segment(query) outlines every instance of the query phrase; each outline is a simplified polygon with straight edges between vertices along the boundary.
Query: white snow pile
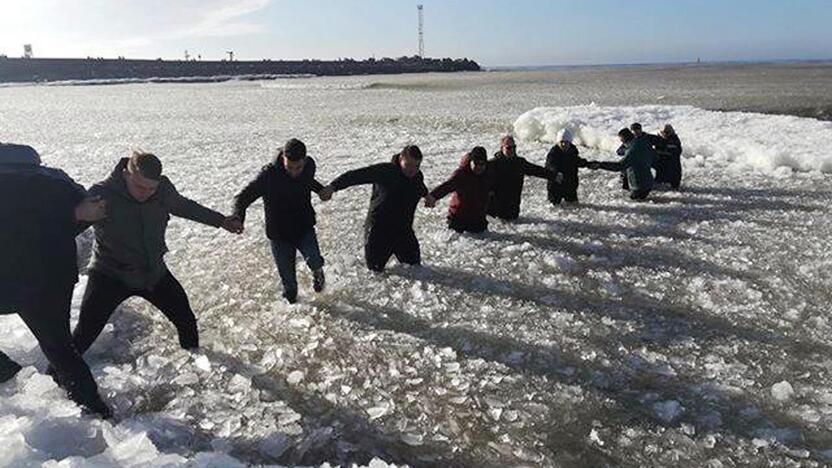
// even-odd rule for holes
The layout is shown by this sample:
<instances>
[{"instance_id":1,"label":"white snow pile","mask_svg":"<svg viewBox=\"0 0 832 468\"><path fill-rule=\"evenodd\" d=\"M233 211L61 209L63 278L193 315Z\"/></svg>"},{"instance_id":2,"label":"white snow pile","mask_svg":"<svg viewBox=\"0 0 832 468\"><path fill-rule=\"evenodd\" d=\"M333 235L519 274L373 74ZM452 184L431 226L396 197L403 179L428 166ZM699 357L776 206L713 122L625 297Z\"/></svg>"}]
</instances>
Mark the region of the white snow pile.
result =
<instances>
[{"instance_id":1,"label":"white snow pile","mask_svg":"<svg viewBox=\"0 0 832 468\"><path fill-rule=\"evenodd\" d=\"M685 157L720 161L743 168L758 170L762 172L792 171L832 173L832 155L827 147L832 138L832 123L808 118L740 112L724 112L710 111L690 106L666 106L654 105L630 107L602 106L592 105L570 107L540 107L522 114L514 124L515 133L521 140L552 142L559 131L565 128L574 133L577 144L606 151L614 151L619 145L616 132L634 122L640 122L646 131L655 133L666 124L672 124L682 140Z\"/></svg>"}]
</instances>

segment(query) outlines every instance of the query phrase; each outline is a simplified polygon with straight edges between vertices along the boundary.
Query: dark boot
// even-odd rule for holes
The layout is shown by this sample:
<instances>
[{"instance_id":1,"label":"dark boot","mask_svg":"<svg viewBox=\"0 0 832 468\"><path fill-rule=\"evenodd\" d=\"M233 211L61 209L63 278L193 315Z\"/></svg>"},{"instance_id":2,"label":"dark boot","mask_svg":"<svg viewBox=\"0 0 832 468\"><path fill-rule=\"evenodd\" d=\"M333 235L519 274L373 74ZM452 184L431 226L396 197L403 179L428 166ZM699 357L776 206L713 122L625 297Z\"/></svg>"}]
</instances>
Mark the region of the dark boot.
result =
<instances>
[{"instance_id":1,"label":"dark boot","mask_svg":"<svg viewBox=\"0 0 832 468\"><path fill-rule=\"evenodd\" d=\"M295 304L297 301L297 291L285 291L282 296L286 299L289 304Z\"/></svg>"},{"instance_id":2,"label":"dark boot","mask_svg":"<svg viewBox=\"0 0 832 468\"><path fill-rule=\"evenodd\" d=\"M319 293L323 291L325 287L325 277L324 273L323 268L313 271L313 287L314 291Z\"/></svg>"},{"instance_id":3,"label":"dark boot","mask_svg":"<svg viewBox=\"0 0 832 468\"><path fill-rule=\"evenodd\" d=\"M112 411L108 405L97 394L92 397L85 399L82 401L75 401L82 409L82 414L92 416L96 416L102 419L112 419Z\"/></svg>"}]
</instances>

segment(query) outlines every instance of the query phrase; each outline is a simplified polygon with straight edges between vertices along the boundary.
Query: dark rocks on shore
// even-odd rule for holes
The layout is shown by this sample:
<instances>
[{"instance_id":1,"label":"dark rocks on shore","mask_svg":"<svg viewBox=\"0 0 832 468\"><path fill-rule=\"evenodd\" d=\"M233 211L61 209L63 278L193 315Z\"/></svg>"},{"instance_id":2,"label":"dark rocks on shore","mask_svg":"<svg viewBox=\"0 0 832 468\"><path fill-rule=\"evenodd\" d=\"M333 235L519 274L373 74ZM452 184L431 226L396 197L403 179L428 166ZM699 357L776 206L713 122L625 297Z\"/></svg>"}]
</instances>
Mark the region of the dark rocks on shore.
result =
<instances>
[{"instance_id":1,"label":"dark rocks on shore","mask_svg":"<svg viewBox=\"0 0 832 468\"><path fill-rule=\"evenodd\" d=\"M111 59L90 58L84 59L33 59L0 57L0 83L81 80L106 80L131 79L209 77L218 76L300 75L332 76L445 72L480 71L480 66L473 60L444 58L440 59L418 57L408 57L359 60L345 59L334 61L304 60L300 61L190 61Z\"/></svg>"}]
</instances>

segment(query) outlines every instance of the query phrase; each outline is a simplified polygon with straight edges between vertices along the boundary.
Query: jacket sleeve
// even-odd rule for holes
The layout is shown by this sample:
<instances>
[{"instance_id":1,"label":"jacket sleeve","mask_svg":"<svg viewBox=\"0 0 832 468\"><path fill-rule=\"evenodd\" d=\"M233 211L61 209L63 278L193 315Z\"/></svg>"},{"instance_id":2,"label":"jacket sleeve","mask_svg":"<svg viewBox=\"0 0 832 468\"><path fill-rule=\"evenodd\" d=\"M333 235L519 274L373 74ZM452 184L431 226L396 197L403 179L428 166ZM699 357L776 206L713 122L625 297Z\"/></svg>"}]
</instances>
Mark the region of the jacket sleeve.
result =
<instances>
[{"instance_id":1,"label":"jacket sleeve","mask_svg":"<svg viewBox=\"0 0 832 468\"><path fill-rule=\"evenodd\" d=\"M545 168L555 172L556 169L556 150L553 146L548 152L546 158Z\"/></svg>"},{"instance_id":2,"label":"jacket sleeve","mask_svg":"<svg viewBox=\"0 0 832 468\"><path fill-rule=\"evenodd\" d=\"M233 209L234 215L239 217L241 220L245 220L246 211L251 204L261 197L262 197L265 191L266 179L266 169L264 168L253 181L250 182L234 199L234 205Z\"/></svg>"},{"instance_id":3,"label":"jacket sleeve","mask_svg":"<svg viewBox=\"0 0 832 468\"><path fill-rule=\"evenodd\" d=\"M87 192L88 196L93 197L100 197L106 201L106 190L102 186L98 185L93 185ZM95 223L88 222L77 222L75 229L75 235L77 236L85 231Z\"/></svg>"},{"instance_id":4,"label":"jacket sleeve","mask_svg":"<svg viewBox=\"0 0 832 468\"><path fill-rule=\"evenodd\" d=\"M183 218L214 227L220 227L225 220L225 216L198 203L180 194L173 185L168 181L168 191L165 202L171 214L175 216Z\"/></svg>"},{"instance_id":5,"label":"jacket sleeve","mask_svg":"<svg viewBox=\"0 0 832 468\"><path fill-rule=\"evenodd\" d=\"M543 167L535 164L531 163L524 159L523 161L522 168L524 175L537 177L552 180L556 177L554 172Z\"/></svg>"},{"instance_id":6,"label":"jacket sleeve","mask_svg":"<svg viewBox=\"0 0 832 468\"><path fill-rule=\"evenodd\" d=\"M315 178L317 169L316 164L314 160L310 158L311 167L310 184L310 190L318 195L324 187L322 183L321 183Z\"/></svg>"},{"instance_id":7,"label":"jacket sleeve","mask_svg":"<svg viewBox=\"0 0 832 468\"><path fill-rule=\"evenodd\" d=\"M354 186L375 183L382 179L385 169L386 164L378 164L346 172L332 181L331 185L336 192Z\"/></svg>"},{"instance_id":8,"label":"jacket sleeve","mask_svg":"<svg viewBox=\"0 0 832 468\"><path fill-rule=\"evenodd\" d=\"M458 187L459 175L458 173L454 173L449 179L434 189L430 194L437 200L441 199L451 193L457 190Z\"/></svg>"}]
</instances>

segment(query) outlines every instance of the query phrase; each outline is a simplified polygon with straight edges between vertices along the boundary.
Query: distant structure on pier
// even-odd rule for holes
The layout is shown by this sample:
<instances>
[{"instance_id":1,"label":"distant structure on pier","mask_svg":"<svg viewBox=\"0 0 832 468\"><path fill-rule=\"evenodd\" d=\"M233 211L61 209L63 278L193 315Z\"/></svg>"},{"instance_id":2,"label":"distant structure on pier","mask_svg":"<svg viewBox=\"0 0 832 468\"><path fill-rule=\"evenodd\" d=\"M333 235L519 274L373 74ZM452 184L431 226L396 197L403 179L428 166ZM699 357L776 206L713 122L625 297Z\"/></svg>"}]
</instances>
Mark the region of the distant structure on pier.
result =
<instances>
[{"instance_id":1,"label":"distant structure on pier","mask_svg":"<svg viewBox=\"0 0 832 468\"><path fill-rule=\"evenodd\" d=\"M424 58L425 54L424 47L424 7L421 3L417 5L418 19L418 57Z\"/></svg>"},{"instance_id":2,"label":"distant structure on pier","mask_svg":"<svg viewBox=\"0 0 832 468\"><path fill-rule=\"evenodd\" d=\"M31 44L25 44L24 47L24 53L23 57L26 59L30 59L33 58L33 49Z\"/></svg>"}]
</instances>

